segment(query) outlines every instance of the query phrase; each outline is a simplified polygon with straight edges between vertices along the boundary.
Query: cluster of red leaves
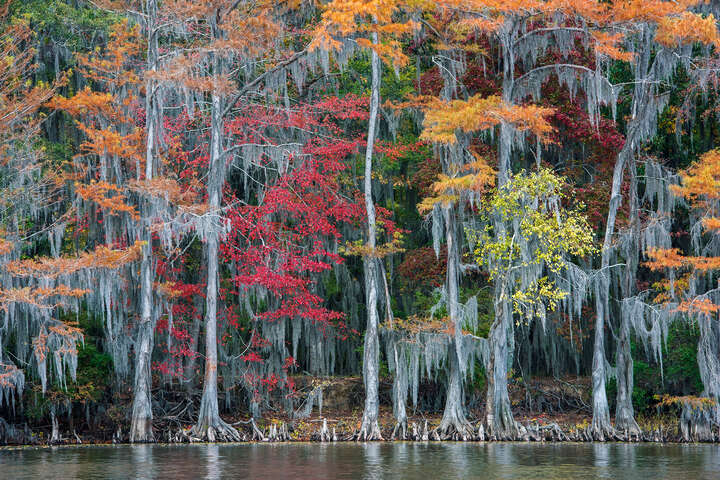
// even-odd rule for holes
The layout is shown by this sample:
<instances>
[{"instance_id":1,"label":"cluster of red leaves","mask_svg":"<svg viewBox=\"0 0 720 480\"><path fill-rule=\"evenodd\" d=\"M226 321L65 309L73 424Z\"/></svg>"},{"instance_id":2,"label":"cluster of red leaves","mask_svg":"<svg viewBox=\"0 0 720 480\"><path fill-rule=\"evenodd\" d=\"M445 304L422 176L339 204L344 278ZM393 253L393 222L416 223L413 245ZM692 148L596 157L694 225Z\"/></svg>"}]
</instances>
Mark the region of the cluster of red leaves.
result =
<instances>
[{"instance_id":1,"label":"cluster of red leaves","mask_svg":"<svg viewBox=\"0 0 720 480\"><path fill-rule=\"evenodd\" d=\"M614 165L616 159L625 142L624 136L619 132L615 123L609 119L601 118L593 125L586 110L580 106L577 100L571 102L566 91L560 91L558 96L561 101L556 104L556 110L550 119L556 131L552 138L556 145L562 145L566 151L575 150L582 151L584 155L577 155L578 161L567 163L565 174L575 182L575 198L586 205L590 224L597 229L604 227L606 219ZM623 202L624 209L618 213L619 225L626 219L628 202ZM588 171L592 172L592 176L588 178ZM550 88L559 88L556 85Z\"/></svg>"},{"instance_id":2,"label":"cluster of red leaves","mask_svg":"<svg viewBox=\"0 0 720 480\"><path fill-rule=\"evenodd\" d=\"M446 246L442 245L438 259L432 247L423 247L406 251L403 261L397 268L398 277L401 280L403 289L411 292L419 288L431 288L440 287L443 283L446 275L447 261L447 255Z\"/></svg>"}]
</instances>

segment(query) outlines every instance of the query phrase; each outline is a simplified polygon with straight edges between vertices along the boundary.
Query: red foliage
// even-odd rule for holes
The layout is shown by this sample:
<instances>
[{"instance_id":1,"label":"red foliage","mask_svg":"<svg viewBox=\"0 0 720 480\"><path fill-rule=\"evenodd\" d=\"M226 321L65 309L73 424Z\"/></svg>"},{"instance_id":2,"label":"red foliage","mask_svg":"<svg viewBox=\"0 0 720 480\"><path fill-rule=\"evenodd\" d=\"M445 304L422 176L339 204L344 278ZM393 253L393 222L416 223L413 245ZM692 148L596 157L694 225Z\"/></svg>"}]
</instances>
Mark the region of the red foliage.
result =
<instances>
[{"instance_id":1,"label":"red foliage","mask_svg":"<svg viewBox=\"0 0 720 480\"><path fill-rule=\"evenodd\" d=\"M447 255L446 246L442 245L438 259L432 247L424 247L407 251L402 262L397 268L398 275L402 283L402 288L411 291L420 288L434 288L442 285L446 276L447 260Z\"/></svg>"}]
</instances>

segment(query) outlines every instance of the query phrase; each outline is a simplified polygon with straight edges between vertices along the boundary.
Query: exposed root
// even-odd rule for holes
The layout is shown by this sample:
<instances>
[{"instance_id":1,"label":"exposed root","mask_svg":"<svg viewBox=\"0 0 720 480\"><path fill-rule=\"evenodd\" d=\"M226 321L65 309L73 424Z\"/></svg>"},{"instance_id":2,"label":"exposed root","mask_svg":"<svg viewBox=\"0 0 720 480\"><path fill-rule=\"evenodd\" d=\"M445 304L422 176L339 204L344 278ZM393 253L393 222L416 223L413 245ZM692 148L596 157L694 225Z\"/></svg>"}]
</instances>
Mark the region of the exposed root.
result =
<instances>
[{"instance_id":1,"label":"exposed root","mask_svg":"<svg viewBox=\"0 0 720 480\"><path fill-rule=\"evenodd\" d=\"M434 432L435 435L438 440L447 440L464 441L473 440L475 436L472 425L465 419L464 415L457 414L459 415L444 415L440 425Z\"/></svg>"},{"instance_id":2,"label":"exposed root","mask_svg":"<svg viewBox=\"0 0 720 480\"><path fill-rule=\"evenodd\" d=\"M711 408L695 407L688 403L683 406L683 410L680 419L680 434L684 442L714 442L720 440L720 426L713 421L713 410L718 407L715 406ZM712 431L715 426L717 431Z\"/></svg>"},{"instance_id":3,"label":"exposed root","mask_svg":"<svg viewBox=\"0 0 720 480\"><path fill-rule=\"evenodd\" d=\"M254 417L251 417L249 422L251 426L252 435L251 436L251 441L266 441L268 440L264 433L257 425L255 421Z\"/></svg>"},{"instance_id":4,"label":"exposed root","mask_svg":"<svg viewBox=\"0 0 720 480\"><path fill-rule=\"evenodd\" d=\"M616 415L615 429L616 435L620 437L625 441L633 442L634 441L640 441L643 437L643 433L632 415L626 415L619 418Z\"/></svg>"},{"instance_id":5,"label":"exposed root","mask_svg":"<svg viewBox=\"0 0 720 480\"><path fill-rule=\"evenodd\" d=\"M267 437L267 440L271 442L280 442L287 441L291 440L286 424L283 422L278 425L273 423L270 427Z\"/></svg>"},{"instance_id":6,"label":"exposed root","mask_svg":"<svg viewBox=\"0 0 720 480\"><path fill-rule=\"evenodd\" d=\"M52 430L51 436L49 442L51 444L57 444L63 441L59 431L59 425L54 409L51 409L50 414L51 418Z\"/></svg>"},{"instance_id":7,"label":"exposed root","mask_svg":"<svg viewBox=\"0 0 720 480\"><path fill-rule=\"evenodd\" d=\"M429 439L428 425L427 420L425 420L423 430L419 430L417 423L413 422L411 426L412 432L410 438L416 441L428 441Z\"/></svg>"},{"instance_id":8,"label":"exposed root","mask_svg":"<svg viewBox=\"0 0 720 480\"><path fill-rule=\"evenodd\" d=\"M635 427L620 429L616 428L616 435L624 441L629 442L637 442L641 441L644 437L642 430L635 423Z\"/></svg>"},{"instance_id":9,"label":"exposed root","mask_svg":"<svg viewBox=\"0 0 720 480\"><path fill-rule=\"evenodd\" d=\"M311 439L322 442L335 442L338 440L335 431L334 427L331 433L327 425L327 421L324 417L321 429L316 433L312 435Z\"/></svg>"},{"instance_id":10,"label":"exposed root","mask_svg":"<svg viewBox=\"0 0 720 480\"><path fill-rule=\"evenodd\" d=\"M555 423L545 425L537 425L524 427L520 425L522 433L522 439L526 441L545 441L558 442L569 441L572 439Z\"/></svg>"},{"instance_id":11,"label":"exposed root","mask_svg":"<svg viewBox=\"0 0 720 480\"><path fill-rule=\"evenodd\" d=\"M218 416L214 416L210 418L205 417L198 420L198 423L189 431L189 441L227 442L238 442L243 440L240 433L233 427L225 422Z\"/></svg>"},{"instance_id":12,"label":"exposed root","mask_svg":"<svg viewBox=\"0 0 720 480\"><path fill-rule=\"evenodd\" d=\"M122 443L123 439L122 433L122 429L119 425L117 431L113 434L112 441L113 444Z\"/></svg>"},{"instance_id":13,"label":"exposed root","mask_svg":"<svg viewBox=\"0 0 720 480\"><path fill-rule=\"evenodd\" d=\"M355 441L369 441L384 440L379 427L377 420L371 421L364 420L360 430L355 436Z\"/></svg>"},{"instance_id":14,"label":"exposed root","mask_svg":"<svg viewBox=\"0 0 720 480\"><path fill-rule=\"evenodd\" d=\"M405 420L397 422L396 423L393 429L390 439L391 441L396 440L407 440L407 421Z\"/></svg>"},{"instance_id":15,"label":"exposed root","mask_svg":"<svg viewBox=\"0 0 720 480\"><path fill-rule=\"evenodd\" d=\"M593 424L588 428L587 433L589 437L588 441L599 441L601 442L617 440L624 440L618 434L618 432L610 425L602 425L593 421Z\"/></svg>"},{"instance_id":16,"label":"exposed root","mask_svg":"<svg viewBox=\"0 0 720 480\"><path fill-rule=\"evenodd\" d=\"M479 441L486 441L486 437L484 425L481 422L478 427L476 435L476 439Z\"/></svg>"},{"instance_id":17,"label":"exposed root","mask_svg":"<svg viewBox=\"0 0 720 480\"><path fill-rule=\"evenodd\" d=\"M527 430L523 426L516 422L509 407L506 408L499 408L498 416L492 416L488 415L485 420L486 435L488 440L503 441L510 441L527 438Z\"/></svg>"}]
</instances>

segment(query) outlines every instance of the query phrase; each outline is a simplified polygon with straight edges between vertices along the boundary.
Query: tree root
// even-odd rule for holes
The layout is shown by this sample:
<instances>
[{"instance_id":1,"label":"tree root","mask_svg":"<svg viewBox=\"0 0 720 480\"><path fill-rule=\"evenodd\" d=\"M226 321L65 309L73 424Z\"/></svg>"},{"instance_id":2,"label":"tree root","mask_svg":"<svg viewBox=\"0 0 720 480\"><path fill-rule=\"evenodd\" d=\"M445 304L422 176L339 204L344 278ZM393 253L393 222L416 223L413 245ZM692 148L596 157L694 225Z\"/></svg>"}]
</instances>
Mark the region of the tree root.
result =
<instances>
[{"instance_id":1,"label":"tree root","mask_svg":"<svg viewBox=\"0 0 720 480\"><path fill-rule=\"evenodd\" d=\"M511 413L495 419L491 422L486 417L485 425L487 440L496 441L509 441L530 439L526 428L520 424L516 422Z\"/></svg>"},{"instance_id":2,"label":"tree root","mask_svg":"<svg viewBox=\"0 0 720 480\"><path fill-rule=\"evenodd\" d=\"M354 437L356 441L374 441L378 440L383 441L384 439L380 430L377 420L372 422L364 420L361 428Z\"/></svg>"},{"instance_id":3,"label":"tree root","mask_svg":"<svg viewBox=\"0 0 720 480\"><path fill-rule=\"evenodd\" d=\"M719 407L715 406L712 409L708 408L695 408L689 404L684 404L680 420L680 431L681 437L684 442L714 442L720 440L720 427L713 420L713 409ZM714 426L718 431L713 431Z\"/></svg>"},{"instance_id":4,"label":"tree root","mask_svg":"<svg viewBox=\"0 0 720 480\"><path fill-rule=\"evenodd\" d=\"M571 440L570 436L559 427L555 422L551 424L543 425L538 425L523 427L524 433L522 438L526 441L537 441L541 442L545 441L558 442L569 441Z\"/></svg>"},{"instance_id":5,"label":"tree root","mask_svg":"<svg viewBox=\"0 0 720 480\"><path fill-rule=\"evenodd\" d=\"M279 425L274 423L270 426L267 437L267 440L271 442L280 442L287 441L291 440L288 430L287 426L283 421Z\"/></svg>"},{"instance_id":6,"label":"tree root","mask_svg":"<svg viewBox=\"0 0 720 480\"><path fill-rule=\"evenodd\" d=\"M312 440L323 442L335 442L338 440L334 427L331 433L327 425L327 421L324 417L321 429L316 433L311 436Z\"/></svg>"},{"instance_id":7,"label":"tree root","mask_svg":"<svg viewBox=\"0 0 720 480\"><path fill-rule=\"evenodd\" d=\"M218 416L214 416L211 418L205 418L199 421L188 433L188 438L191 442L196 441L221 442L238 442L243 440L240 433L233 427L225 422Z\"/></svg>"},{"instance_id":8,"label":"tree root","mask_svg":"<svg viewBox=\"0 0 720 480\"><path fill-rule=\"evenodd\" d=\"M427 420L425 420L423 430L419 431L417 423L413 422L411 425L412 432L409 438L416 441L428 441L429 439L428 425Z\"/></svg>"},{"instance_id":9,"label":"tree root","mask_svg":"<svg viewBox=\"0 0 720 480\"><path fill-rule=\"evenodd\" d=\"M444 418L439 427L433 431L435 439L442 440L467 441L475 439L475 434L471 425L467 420L455 417L456 418L448 419Z\"/></svg>"},{"instance_id":10,"label":"tree root","mask_svg":"<svg viewBox=\"0 0 720 480\"><path fill-rule=\"evenodd\" d=\"M51 436L49 442L51 445L60 443L64 441L60 434L59 427L59 423L55 414L54 408L53 410L52 408L50 414L51 418L52 430Z\"/></svg>"},{"instance_id":11,"label":"tree root","mask_svg":"<svg viewBox=\"0 0 720 480\"><path fill-rule=\"evenodd\" d=\"M396 440L407 440L407 420L396 422L396 423L393 429L390 439L391 441Z\"/></svg>"},{"instance_id":12,"label":"tree root","mask_svg":"<svg viewBox=\"0 0 720 480\"><path fill-rule=\"evenodd\" d=\"M122 443L123 439L121 427L119 425L117 431L113 434L112 441L113 444Z\"/></svg>"},{"instance_id":13,"label":"tree root","mask_svg":"<svg viewBox=\"0 0 720 480\"><path fill-rule=\"evenodd\" d=\"M249 422L251 426L252 435L251 436L251 441L266 441L268 440L264 433L257 425L255 421L254 417L251 417Z\"/></svg>"},{"instance_id":14,"label":"tree root","mask_svg":"<svg viewBox=\"0 0 720 480\"><path fill-rule=\"evenodd\" d=\"M617 440L623 440L622 436L619 436L617 431L610 425L598 425L594 424L587 428L586 432L589 437L589 441L597 441L601 442Z\"/></svg>"}]
</instances>

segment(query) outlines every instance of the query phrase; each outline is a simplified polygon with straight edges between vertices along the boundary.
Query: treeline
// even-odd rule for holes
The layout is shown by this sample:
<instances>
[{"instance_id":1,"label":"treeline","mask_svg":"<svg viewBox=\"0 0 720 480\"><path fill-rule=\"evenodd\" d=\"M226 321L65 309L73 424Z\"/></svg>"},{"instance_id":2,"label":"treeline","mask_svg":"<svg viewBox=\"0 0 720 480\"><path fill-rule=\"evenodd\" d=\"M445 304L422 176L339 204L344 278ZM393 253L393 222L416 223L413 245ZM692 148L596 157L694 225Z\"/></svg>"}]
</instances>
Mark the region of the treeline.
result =
<instances>
[{"instance_id":1,"label":"treeline","mask_svg":"<svg viewBox=\"0 0 720 480\"><path fill-rule=\"evenodd\" d=\"M241 440L241 434L220 415L241 410L255 419L270 411L303 418L323 399L321 381L298 387L300 379L363 374L365 404L356 439L379 440L380 379L392 381L393 438L409 438L407 408L424 409L420 384L433 383L444 406L435 439L521 439L529 433L514 417L508 386L534 376L591 376L592 420L584 435L597 440L642 438L636 410L674 408L685 440L718 440L720 421L720 289L720 152L717 147L718 2L691 0L370 0L321 2L216 0L36 0L0 5L0 179L2 191L0 322L0 409L5 439L14 424L51 420L53 442L59 439L58 416L75 410L112 419L119 440L150 442L159 438L152 425L162 397L182 398L176 412L162 411L164 419L190 415L195 425L180 425L187 440ZM468 401L470 389L483 391L480 422L471 422Z\"/></svg>"}]
</instances>

